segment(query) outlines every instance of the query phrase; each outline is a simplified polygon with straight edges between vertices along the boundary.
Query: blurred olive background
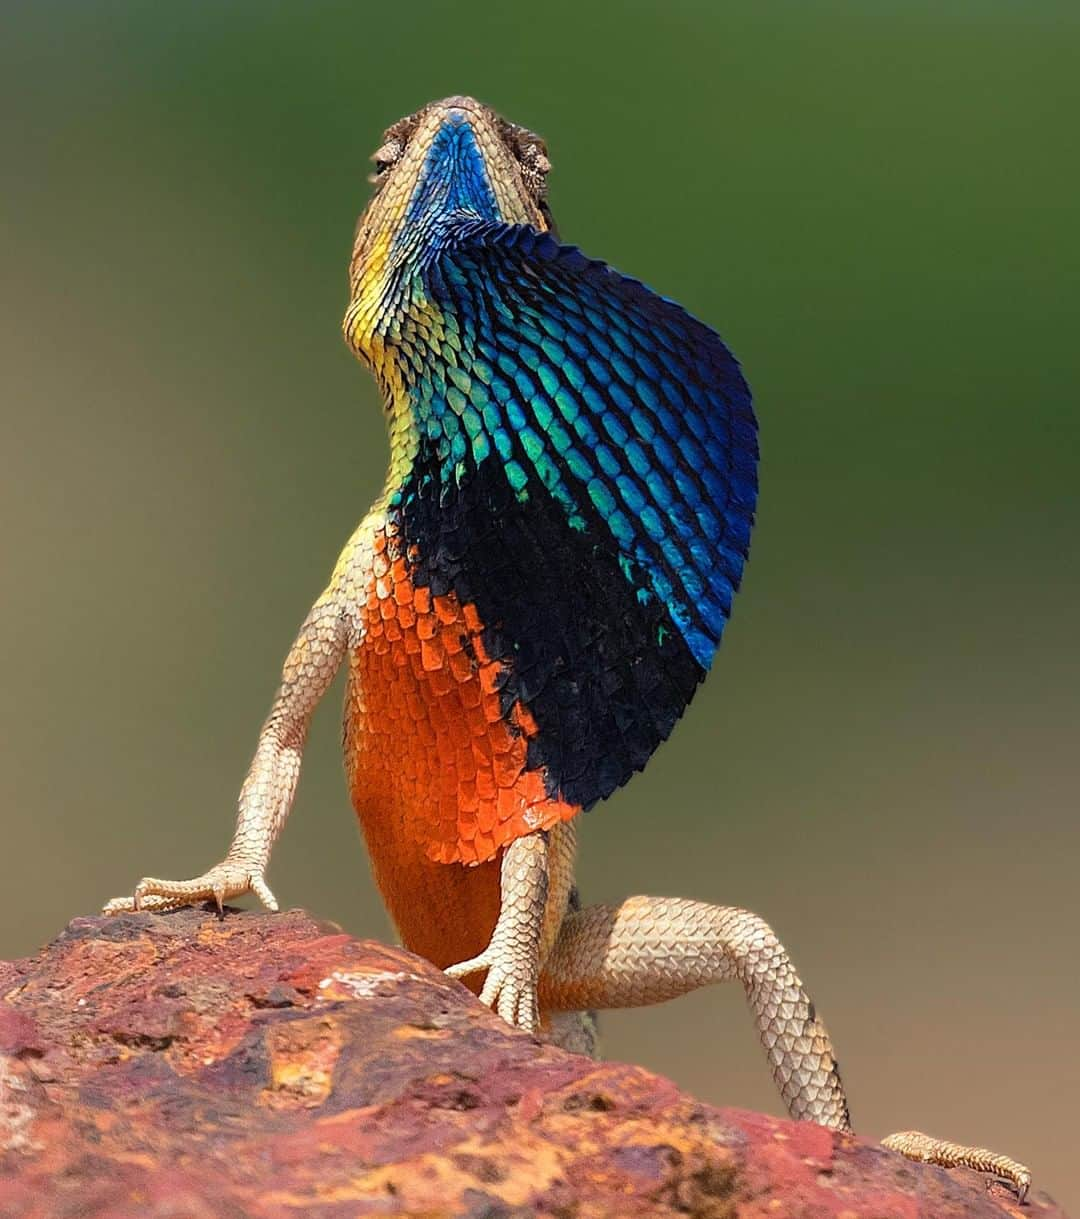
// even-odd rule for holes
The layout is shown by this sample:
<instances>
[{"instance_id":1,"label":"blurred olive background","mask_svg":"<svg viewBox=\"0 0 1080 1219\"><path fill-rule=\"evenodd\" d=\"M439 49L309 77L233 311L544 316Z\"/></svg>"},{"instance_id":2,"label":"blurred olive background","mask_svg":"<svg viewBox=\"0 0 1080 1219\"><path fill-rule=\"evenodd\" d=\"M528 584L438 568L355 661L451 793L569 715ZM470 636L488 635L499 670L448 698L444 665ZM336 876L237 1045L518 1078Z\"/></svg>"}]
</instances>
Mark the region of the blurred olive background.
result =
<instances>
[{"instance_id":1,"label":"blurred olive background","mask_svg":"<svg viewBox=\"0 0 1080 1219\"><path fill-rule=\"evenodd\" d=\"M837 1041L857 1125L870 1135L913 1125L1030 1160L1040 1182L1080 1211L1074 1119L1080 1088L1077 863L1080 362L1077 343L1080 11L1074 3L676 2L599 6L549 0L541 16L512 4L39 1L2 5L0 129L3 133L0 451L3 879L0 954L23 955L145 874L187 876L218 860L229 838L236 795L291 636L381 481L386 452L378 394L338 337L352 227L367 197L368 156L388 123L435 96L469 91L547 136L555 165L551 201L565 237L674 296L723 332L752 378L762 425L762 500L752 562L713 678L649 771L586 821L580 875L588 899L657 891L745 905L766 915L790 947ZM341 780L337 687L316 720L296 809L270 870L276 894L370 936L388 935ZM724 987L657 1009L606 1017L606 1052L664 1071L708 1100L779 1110L739 992Z\"/></svg>"}]
</instances>

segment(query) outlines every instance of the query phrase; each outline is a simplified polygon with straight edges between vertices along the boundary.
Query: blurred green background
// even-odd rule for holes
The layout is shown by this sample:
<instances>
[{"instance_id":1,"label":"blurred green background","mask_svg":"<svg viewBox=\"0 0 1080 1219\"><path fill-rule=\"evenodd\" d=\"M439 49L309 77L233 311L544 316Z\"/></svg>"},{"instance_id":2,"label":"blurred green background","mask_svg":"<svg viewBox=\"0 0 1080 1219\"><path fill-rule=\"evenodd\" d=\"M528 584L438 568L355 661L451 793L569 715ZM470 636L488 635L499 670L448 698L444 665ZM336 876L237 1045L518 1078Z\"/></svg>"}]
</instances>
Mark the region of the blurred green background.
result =
<instances>
[{"instance_id":1,"label":"blurred green background","mask_svg":"<svg viewBox=\"0 0 1080 1219\"><path fill-rule=\"evenodd\" d=\"M40 1L2 6L0 129L3 133L0 440L3 883L0 954L24 954L146 873L180 877L216 862L230 836L235 797L293 631L381 482L386 452L377 392L339 340L352 226L367 197L368 158L386 124L435 96L469 91L547 136L555 165L551 201L565 237L674 296L722 331L749 371L763 427L762 502L752 561L716 671L681 728L641 778L586 820L580 875L588 899L657 891L745 905L765 915L789 945L838 1043L857 1126L870 1135L913 1125L1030 1160L1040 1182L1079 1211L1074 1118L1080 1089L1077 864L1080 362L1078 354L1080 9L1074 2L587 4L549 0L540 16L512 4ZM363 934L388 935L341 780L337 687L315 724L296 810L270 871L276 893ZM720 988L662 1008L606 1017L606 1052L664 1071L709 1100L779 1109L739 992Z\"/></svg>"}]
</instances>

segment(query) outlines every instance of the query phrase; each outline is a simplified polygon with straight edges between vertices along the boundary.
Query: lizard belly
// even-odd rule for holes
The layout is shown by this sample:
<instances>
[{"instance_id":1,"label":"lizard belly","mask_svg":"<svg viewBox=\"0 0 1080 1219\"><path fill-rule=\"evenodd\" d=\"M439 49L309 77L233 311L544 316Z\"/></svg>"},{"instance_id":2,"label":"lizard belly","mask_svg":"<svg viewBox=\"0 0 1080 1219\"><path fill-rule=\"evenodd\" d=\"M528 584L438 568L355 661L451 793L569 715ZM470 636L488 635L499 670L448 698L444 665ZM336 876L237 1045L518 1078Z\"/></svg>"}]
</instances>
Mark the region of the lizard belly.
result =
<instances>
[{"instance_id":1,"label":"lizard belly","mask_svg":"<svg viewBox=\"0 0 1080 1219\"><path fill-rule=\"evenodd\" d=\"M365 601L358 609L358 642L350 652L344 735L345 764L352 799L363 829L376 881L405 946L443 967L475 955L487 946L499 912L498 852L512 840L572 818L579 808L547 792L542 771L527 767L528 741L537 729L524 705L503 698L503 665L488 658L482 638L483 626L473 606L415 585L399 549L392 522L376 534Z\"/></svg>"}]
</instances>

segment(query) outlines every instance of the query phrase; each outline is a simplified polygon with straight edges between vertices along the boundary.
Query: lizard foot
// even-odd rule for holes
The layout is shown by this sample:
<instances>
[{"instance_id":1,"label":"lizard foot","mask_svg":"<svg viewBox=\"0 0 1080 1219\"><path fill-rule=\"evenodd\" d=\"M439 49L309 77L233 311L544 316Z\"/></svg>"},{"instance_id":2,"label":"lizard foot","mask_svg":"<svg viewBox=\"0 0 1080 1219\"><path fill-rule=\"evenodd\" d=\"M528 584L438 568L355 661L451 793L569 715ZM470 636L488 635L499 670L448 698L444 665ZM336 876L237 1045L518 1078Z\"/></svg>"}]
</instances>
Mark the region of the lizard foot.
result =
<instances>
[{"instance_id":1,"label":"lizard foot","mask_svg":"<svg viewBox=\"0 0 1080 1219\"><path fill-rule=\"evenodd\" d=\"M1031 1182L1031 1173L1027 1167L1008 1157L982 1148L966 1146L928 1136L916 1131L906 1131L891 1135L882 1140L882 1146L897 1152L910 1160L946 1167L966 1167L1007 1181L1017 1192L1019 1201L1023 1204Z\"/></svg>"},{"instance_id":2,"label":"lizard foot","mask_svg":"<svg viewBox=\"0 0 1080 1219\"><path fill-rule=\"evenodd\" d=\"M277 912L278 904L260 869L245 861L226 859L199 877L184 881L172 881L145 877L137 885L132 896L113 898L103 908L103 913L110 914L144 910L155 912L162 912L205 901L214 901L222 914L224 901L253 892L267 909Z\"/></svg>"},{"instance_id":3,"label":"lizard foot","mask_svg":"<svg viewBox=\"0 0 1080 1219\"><path fill-rule=\"evenodd\" d=\"M483 953L469 960L450 966L444 971L448 976L459 980L470 974L486 970L487 975L479 997L481 1002L493 1009L500 1017L513 1026L534 1034L539 1031L540 1025L536 976L534 970L530 970L527 962L518 957L505 945L500 945L496 935Z\"/></svg>"}]
</instances>

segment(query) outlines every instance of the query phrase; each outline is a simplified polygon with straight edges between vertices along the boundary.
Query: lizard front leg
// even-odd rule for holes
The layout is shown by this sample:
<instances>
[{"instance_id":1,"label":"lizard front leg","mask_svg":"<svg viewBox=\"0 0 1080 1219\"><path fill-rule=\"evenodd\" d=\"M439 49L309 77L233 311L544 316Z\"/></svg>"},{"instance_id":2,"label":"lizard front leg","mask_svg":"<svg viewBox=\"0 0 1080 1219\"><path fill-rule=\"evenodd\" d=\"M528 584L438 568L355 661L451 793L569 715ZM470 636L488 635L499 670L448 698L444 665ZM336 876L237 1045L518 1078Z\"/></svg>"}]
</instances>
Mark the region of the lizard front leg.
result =
<instances>
[{"instance_id":1,"label":"lizard front leg","mask_svg":"<svg viewBox=\"0 0 1080 1219\"><path fill-rule=\"evenodd\" d=\"M237 825L225 859L199 877L183 881L143 878L132 895L113 899L103 908L107 914L142 909L159 912L210 899L221 908L224 902L252 891L269 910L277 910L277 902L264 877L271 852L292 808L311 714L339 668L348 640L345 600L335 580L310 610L284 664L281 685L260 735L255 756L240 793Z\"/></svg>"},{"instance_id":2,"label":"lizard front leg","mask_svg":"<svg viewBox=\"0 0 1080 1219\"><path fill-rule=\"evenodd\" d=\"M549 831L527 835L511 843L503 852L500 867L500 912L489 944L479 956L446 968L447 975L459 979L483 970L488 971L479 998L509 1023L532 1033L539 1031L538 982L540 972L560 932L570 900L577 828L572 820L558 824Z\"/></svg>"},{"instance_id":3,"label":"lizard front leg","mask_svg":"<svg viewBox=\"0 0 1080 1219\"><path fill-rule=\"evenodd\" d=\"M848 1106L831 1040L781 943L765 921L745 910L680 899L633 897L616 907L595 906L568 914L543 970L539 988L541 1009L548 1012L640 1006L666 1000L707 984L738 979L743 984L775 1081L791 1117L843 1131L852 1130ZM911 1159L951 1167L967 1167L1009 1180L1023 1202L1032 1177L1027 1167L1002 1155L906 1131L883 1140L883 1145Z\"/></svg>"},{"instance_id":4,"label":"lizard front leg","mask_svg":"<svg viewBox=\"0 0 1080 1219\"><path fill-rule=\"evenodd\" d=\"M444 971L451 977L462 978L486 969L486 978L480 994L480 1001L491 1007L508 1023L534 1033L539 1030L538 991L541 941L545 914L548 903L548 834L541 831L515 840L503 852L500 870L500 913L489 944L480 955L449 967Z\"/></svg>"}]
</instances>

